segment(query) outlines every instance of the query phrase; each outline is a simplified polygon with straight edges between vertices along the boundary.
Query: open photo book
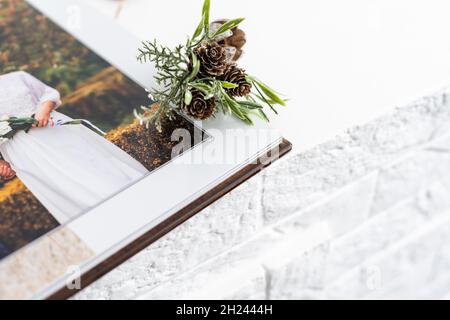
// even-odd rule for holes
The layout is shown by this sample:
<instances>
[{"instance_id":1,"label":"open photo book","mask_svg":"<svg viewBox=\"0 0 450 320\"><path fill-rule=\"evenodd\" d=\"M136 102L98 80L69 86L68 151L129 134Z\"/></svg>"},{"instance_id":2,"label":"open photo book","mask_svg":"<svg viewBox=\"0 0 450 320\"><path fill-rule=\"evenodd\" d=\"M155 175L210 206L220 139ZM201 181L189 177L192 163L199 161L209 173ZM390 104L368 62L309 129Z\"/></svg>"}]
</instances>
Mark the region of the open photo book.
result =
<instances>
[{"instance_id":1,"label":"open photo book","mask_svg":"<svg viewBox=\"0 0 450 320\"><path fill-rule=\"evenodd\" d=\"M97 12L86 0L7 0L0 3L0 299L23 299L68 298L173 229L289 151L292 146L265 122L257 120L252 127L226 114L201 122L177 113L163 121L160 127L145 124L136 117L136 110L151 104L146 88L152 87L155 70L149 65L142 66L135 58L141 41L126 31L111 19ZM149 37L156 37L159 30L149 30Z\"/></svg>"}]
</instances>

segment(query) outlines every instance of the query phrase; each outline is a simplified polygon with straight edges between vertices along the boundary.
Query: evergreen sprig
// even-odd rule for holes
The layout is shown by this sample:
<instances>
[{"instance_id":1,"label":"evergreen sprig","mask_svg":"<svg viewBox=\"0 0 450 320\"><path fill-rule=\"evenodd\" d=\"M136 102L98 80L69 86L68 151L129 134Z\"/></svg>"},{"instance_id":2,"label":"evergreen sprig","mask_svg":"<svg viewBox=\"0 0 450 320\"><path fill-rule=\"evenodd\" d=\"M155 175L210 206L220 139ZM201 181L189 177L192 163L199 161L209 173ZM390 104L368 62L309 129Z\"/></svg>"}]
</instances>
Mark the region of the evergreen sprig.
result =
<instances>
[{"instance_id":1,"label":"evergreen sprig","mask_svg":"<svg viewBox=\"0 0 450 320\"><path fill-rule=\"evenodd\" d=\"M149 98L159 105L157 108L147 107L142 107L142 113L135 111L135 116L144 124L148 125L153 122L161 131L161 120L165 117L171 117L174 110L184 110L192 104L197 103L193 99L193 91L201 92L204 102L214 98L213 102L217 101L216 111L220 111L226 114L231 114L249 124L253 124L252 116L257 116L262 119L268 121L268 117L264 110L266 105L276 114L275 105L285 106L285 102L275 91L255 77L246 74L245 81L254 88L254 92L250 92L243 97L236 97L230 94L230 89L234 89L240 85L217 77L200 72L204 60L199 59L196 49L208 43L214 43L216 37L221 36L237 27L243 22L244 18L233 19L224 23L215 31L211 33L210 14L210 0L204 0L201 20L192 37L188 39L184 45L180 45L173 49L159 45L156 40L143 43L143 47L139 51L138 60L142 63L154 63L156 70L155 81L159 88L152 88L149 92ZM204 104L210 106L212 102Z\"/></svg>"}]
</instances>

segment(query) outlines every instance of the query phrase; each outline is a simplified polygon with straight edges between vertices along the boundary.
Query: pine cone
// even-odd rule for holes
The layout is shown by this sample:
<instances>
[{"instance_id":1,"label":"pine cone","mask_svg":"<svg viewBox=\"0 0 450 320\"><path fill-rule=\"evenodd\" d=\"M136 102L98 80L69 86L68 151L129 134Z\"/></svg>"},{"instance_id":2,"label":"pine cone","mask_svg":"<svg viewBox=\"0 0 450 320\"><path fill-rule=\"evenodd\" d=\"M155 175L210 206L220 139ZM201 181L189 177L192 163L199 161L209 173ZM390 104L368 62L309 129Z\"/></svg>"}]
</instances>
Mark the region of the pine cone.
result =
<instances>
[{"instance_id":1,"label":"pine cone","mask_svg":"<svg viewBox=\"0 0 450 320\"><path fill-rule=\"evenodd\" d=\"M237 61L242 55L243 54L243 50L242 50L245 45L247 41L245 32L237 27L236 27L231 30L232 32L232 36L226 38L218 42L218 44L223 46L226 47L231 47L235 49L236 50L234 55L232 59L233 61ZM213 24L217 24L222 25L229 20L220 20L218 21L213 22Z\"/></svg>"},{"instance_id":2,"label":"pine cone","mask_svg":"<svg viewBox=\"0 0 450 320\"><path fill-rule=\"evenodd\" d=\"M200 91L196 89L191 90L193 97L191 103L187 105L183 103L182 109L187 115L191 116L196 119L203 120L210 118L214 114L216 110L216 100L214 97L207 100L205 100L204 94Z\"/></svg>"},{"instance_id":3,"label":"pine cone","mask_svg":"<svg viewBox=\"0 0 450 320\"><path fill-rule=\"evenodd\" d=\"M194 53L198 56L201 62L201 73L211 76L222 76L228 66L226 49L215 42L204 42L198 47L194 49Z\"/></svg>"},{"instance_id":4,"label":"pine cone","mask_svg":"<svg viewBox=\"0 0 450 320\"><path fill-rule=\"evenodd\" d=\"M227 89L227 91L231 96L236 97L242 97L246 96L251 93L252 88L252 84L246 80L246 71L237 67L236 65L230 65L221 78L221 80L229 82L238 86L232 89Z\"/></svg>"}]
</instances>

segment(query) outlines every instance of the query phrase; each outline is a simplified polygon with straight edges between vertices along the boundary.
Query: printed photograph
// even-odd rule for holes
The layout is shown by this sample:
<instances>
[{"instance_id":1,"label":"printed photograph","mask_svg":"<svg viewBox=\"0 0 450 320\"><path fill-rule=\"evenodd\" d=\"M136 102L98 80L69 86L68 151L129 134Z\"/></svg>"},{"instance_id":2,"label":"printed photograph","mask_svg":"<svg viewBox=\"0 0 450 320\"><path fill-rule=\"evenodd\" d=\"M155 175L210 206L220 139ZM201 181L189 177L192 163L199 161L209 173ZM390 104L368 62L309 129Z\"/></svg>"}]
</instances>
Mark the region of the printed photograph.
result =
<instances>
[{"instance_id":1,"label":"printed photograph","mask_svg":"<svg viewBox=\"0 0 450 320\"><path fill-rule=\"evenodd\" d=\"M100 203L140 180L153 171L172 160L172 149L181 142L172 140L172 133L177 129L185 129L191 133L190 146L197 142L194 124L181 115L175 115L175 119L163 121L160 127L142 125L133 114L134 110L150 104L147 92L28 4L23 0L0 0L0 259L4 258L27 244L95 207ZM202 132L200 142L207 138Z\"/></svg>"}]
</instances>

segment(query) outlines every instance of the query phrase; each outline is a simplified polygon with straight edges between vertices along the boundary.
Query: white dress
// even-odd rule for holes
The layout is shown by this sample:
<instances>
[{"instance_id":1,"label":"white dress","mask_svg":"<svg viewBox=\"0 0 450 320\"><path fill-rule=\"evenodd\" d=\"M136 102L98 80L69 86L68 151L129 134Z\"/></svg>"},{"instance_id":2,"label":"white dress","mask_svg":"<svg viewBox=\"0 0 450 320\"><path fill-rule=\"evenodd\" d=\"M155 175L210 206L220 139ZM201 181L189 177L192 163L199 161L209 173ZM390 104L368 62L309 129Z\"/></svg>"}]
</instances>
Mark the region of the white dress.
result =
<instances>
[{"instance_id":1,"label":"white dress","mask_svg":"<svg viewBox=\"0 0 450 320\"><path fill-rule=\"evenodd\" d=\"M28 133L22 132L17 133L13 138L0 146L0 152L4 159L9 162L21 180L27 187L58 221L62 224L74 218L146 175L148 171L136 160L107 140L82 125L68 125L62 126L31 129ZM59 107L61 103L59 93L27 73L23 72L15 72L0 76L0 116L28 117L34 114L42 103L52 101ZM53 111L52 116L55 122L59 120L71 120L67 116Z\"/></svg>"}]
</instances>

